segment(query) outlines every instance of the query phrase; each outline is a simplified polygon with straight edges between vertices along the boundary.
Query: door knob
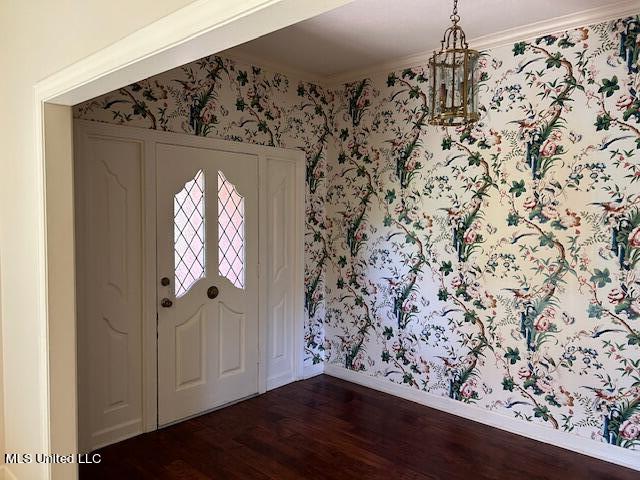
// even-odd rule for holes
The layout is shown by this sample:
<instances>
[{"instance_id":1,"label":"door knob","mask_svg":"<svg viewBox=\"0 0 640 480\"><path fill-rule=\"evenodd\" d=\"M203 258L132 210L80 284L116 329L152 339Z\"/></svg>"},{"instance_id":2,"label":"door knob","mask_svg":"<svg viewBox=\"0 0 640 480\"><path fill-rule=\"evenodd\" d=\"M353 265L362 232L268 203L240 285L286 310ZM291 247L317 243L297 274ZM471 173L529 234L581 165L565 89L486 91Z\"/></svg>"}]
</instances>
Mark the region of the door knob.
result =
<instances>
[{"instance_id":1,"label":"door knob","mask_svg":"<svg viewBox=\"0 0 640 480\"><path fill-rule=\"evenodd\" d=\"M212 286L208 288L207 293L208 298L213 299L214 299L218 296L219 292L219 290L216 286Z\"/></svg>"},{"instance_id":2,"label":"door knob","mask_svg":"<svg viewBox=\"0 0 640 480\"><path fill-rule=\"evenodd\" d=\"M167 308L171 307L173 304L173 302L168 298L163 298L160 303L162 307Z\"/></svg>"}]
</instances>

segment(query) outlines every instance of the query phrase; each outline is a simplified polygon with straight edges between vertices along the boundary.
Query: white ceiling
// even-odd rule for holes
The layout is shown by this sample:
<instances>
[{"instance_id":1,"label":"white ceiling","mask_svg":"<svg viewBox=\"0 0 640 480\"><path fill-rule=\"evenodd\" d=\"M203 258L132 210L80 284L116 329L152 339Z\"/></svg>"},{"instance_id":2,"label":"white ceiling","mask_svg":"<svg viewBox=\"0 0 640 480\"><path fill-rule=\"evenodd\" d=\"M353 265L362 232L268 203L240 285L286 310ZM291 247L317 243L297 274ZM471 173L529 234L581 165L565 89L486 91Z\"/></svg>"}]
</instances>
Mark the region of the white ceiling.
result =
<instances>
[{"instance_id":1,"label":"white ceiling","mask_svg":"<svg viewBox=\"0 0 640 480\"><path fill-rule=\"evenodd\" d=\"M340 76L348 72L361 71L405 57L425 52L438 45L448 24L453 1L441 0L355 0L349 4L313 18L264 36L225 52L240 59L260 61L266 66L273 65L286 66L291 71L301 72L322 78ZM626 6L635 2L615 0L459 0L459 15L468 40L540 22L554 25L549 20L598 8L607 12L615 7Z\"/></svg>"}]
</instances>

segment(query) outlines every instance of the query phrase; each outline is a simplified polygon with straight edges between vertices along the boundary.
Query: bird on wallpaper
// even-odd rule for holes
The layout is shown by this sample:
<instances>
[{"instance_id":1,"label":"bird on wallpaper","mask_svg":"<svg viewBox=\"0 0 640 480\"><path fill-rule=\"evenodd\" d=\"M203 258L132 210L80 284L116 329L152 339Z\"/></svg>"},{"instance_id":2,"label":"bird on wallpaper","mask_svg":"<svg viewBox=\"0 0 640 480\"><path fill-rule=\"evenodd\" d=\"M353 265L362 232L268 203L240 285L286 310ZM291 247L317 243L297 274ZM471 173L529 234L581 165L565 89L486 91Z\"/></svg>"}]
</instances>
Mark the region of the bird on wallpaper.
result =
<instances>
[{"instance_id":1,"label":"bird on wallpaper","mask_svg":"<svg viewBox=\"0 0 640 480\"><path fill-rule=\"evenodd\" d=\"M606 214L615 216L620 213L624 211L625 207L622 203L623 201L621 197L617 199L612 201L606 202L593 202L588 205L595 205L604 208Z\"/></svg>"},{"instance_id":2,"label":"bird on wallpaper","mask_svg":"<svg viewBox=\"0 0 640 480\"><path fill-rule=\"evenodd\" d=\"M435 357L441 359L444 363L446 367L451 368L455 368L459 365L456 363L454 363L449 359L445 357L439 356L437 356Z\"/></svg>"},{"instance_id":3,"label":"bird on wallpaper","mask_svg":"<svg viewBox=\"0 0 640 480\"><path fill-rule=\"evenodd\" d=\"M636 138L628 135L626 136L612 138L608 136L603 139L601 143L597 145L597 149L601 151L605 150L612 144L618 141L627 139L632 138Z\"/></svg>"},{"instance_id":4,"label":"bird on wallpaper","mask_svg":"<svg viewBox=\"0 0 640 480\"><path fill-rule=\"evenodd\" d=\"M515 288L505 288L502 290L506 290L512 292L516 298L524 299L528 299L531 298L531 293L529 293L530 288L528 287L527 287L519 289Z\"/></svg>"}]
</instances>

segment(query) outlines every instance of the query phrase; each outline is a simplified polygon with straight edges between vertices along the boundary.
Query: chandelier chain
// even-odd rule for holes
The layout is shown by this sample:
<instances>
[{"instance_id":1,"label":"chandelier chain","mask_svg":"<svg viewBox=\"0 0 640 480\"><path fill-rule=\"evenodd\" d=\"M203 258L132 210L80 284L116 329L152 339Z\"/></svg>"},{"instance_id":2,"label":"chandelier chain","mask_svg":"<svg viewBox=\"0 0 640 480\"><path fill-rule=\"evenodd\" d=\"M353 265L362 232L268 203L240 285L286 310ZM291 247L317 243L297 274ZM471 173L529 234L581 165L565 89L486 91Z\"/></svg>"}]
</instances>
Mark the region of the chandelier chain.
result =
<instances>
[{"instance_id":1,"label":"chandelier chain","mask_svg":"<svg viewBox=\"0 0 640 480\"><path fill-rule=\"evenodd\" d=\"M458 0L454 0L453 5L453 10L452 14L450 18L454 24L457 24L459 22L460 18L458 14Z\"/></svg>"}]
</instances>

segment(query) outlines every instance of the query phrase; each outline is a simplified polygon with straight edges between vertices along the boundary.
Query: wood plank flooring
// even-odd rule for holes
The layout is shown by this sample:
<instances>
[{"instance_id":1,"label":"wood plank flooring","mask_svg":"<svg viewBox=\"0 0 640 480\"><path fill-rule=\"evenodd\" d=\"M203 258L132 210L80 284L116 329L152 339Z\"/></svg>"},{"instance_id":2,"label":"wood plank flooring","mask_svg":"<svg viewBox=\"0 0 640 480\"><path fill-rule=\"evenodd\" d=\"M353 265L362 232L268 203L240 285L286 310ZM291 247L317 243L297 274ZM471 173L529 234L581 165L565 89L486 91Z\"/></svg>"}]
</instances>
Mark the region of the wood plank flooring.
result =
<instances>
[{"instance_id":1,"label":"wood plank flooring","mask_svg":"<svg viewBox=\"0 0 640 480\"><path fill-rule=\"evenodd\" d=\"M392 396L327 376L322 375L274 390L266 394L191 420L107 447L99 451L103 459L101 464L81 466L81 480L122 479L170 479L193 480L218 479L325 479L329 480L370 479L452 480L486 479L639 480L640 473L489 427Z\"/></svg>"}]
</instances>

